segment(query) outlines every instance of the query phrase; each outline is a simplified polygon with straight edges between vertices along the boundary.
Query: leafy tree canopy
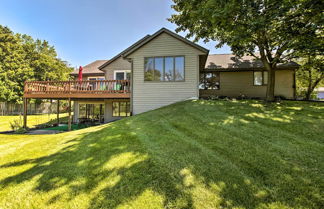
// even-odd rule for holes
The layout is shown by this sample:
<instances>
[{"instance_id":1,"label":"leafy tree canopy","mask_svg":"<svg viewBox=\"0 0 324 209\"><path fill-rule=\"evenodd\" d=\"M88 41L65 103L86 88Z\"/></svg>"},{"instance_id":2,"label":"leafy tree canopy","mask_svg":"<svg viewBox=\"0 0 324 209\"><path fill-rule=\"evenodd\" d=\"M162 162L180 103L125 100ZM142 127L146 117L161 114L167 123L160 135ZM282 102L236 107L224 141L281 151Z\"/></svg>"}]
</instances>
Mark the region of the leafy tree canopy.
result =
<instances>
[{"instance_id":1,"label":"leafy tree canopy","mask_svg":"<svg viewBox=\"0 0 324 209\"><path fill-rule=\"evenodd\" d=\"M323 54L324 44L323 15L324 5L321 0L233 0L226 1L222 0L173 0L175 4L172 6L177 13L171 16L170 21L178 25L177 31L188 31L187 38L195 37L195 40L202 39L206 41L213 40L218 41L217 48L226 44L230 46L234 54L240 56L247 54L254 56L256 59L260 59L265 67L269 72L269 78L267 90L267 101L274 100L274 72L278 63L284 63L296 56L296 52L301 52L317 54Z\"/></svg>"},{"instance_id":2,"label":"leafy tree canopy","mask_svg":"<svg viewBox=\"0 0 324 209\"><path fill-rule=\"evenodd\" d=\"M311 56L305 57L307 56L304 57L299 59L299 63L301 64L301 67L297 70L296 75L296 80L298 88L297 87L297 92L298 96L303 98L307 100L312 99L316 99L316 97L313 92L314 92L315 88L320 86L324 86L324 56Z\"/></svg>"},{"instance_id":3,"label":"leafy tree canopy","mask_svg":"<svg viewBox=\"0 0 324 209\"><path fill-rule=\"evenodd\" d=\"M9 28L0 25L0 101L13 102L21 102L23 93L24 81L31 80L38 80L42 81L47 80L64 80L68 79L69 74L72 70L67 63L59 59L53 46L50 46L47 41L35 40L31 37L27 35L17 34L13 33Z\"/></svg>"}]
</instances>

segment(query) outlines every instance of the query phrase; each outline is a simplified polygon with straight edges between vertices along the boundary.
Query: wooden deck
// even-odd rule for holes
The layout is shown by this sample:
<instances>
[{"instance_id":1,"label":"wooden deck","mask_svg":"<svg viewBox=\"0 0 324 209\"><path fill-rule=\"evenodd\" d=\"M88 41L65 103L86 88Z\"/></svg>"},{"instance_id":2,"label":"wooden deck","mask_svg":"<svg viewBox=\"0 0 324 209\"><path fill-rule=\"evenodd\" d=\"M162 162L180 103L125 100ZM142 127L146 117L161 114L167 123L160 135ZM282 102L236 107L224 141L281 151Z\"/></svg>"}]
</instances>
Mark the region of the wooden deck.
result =
<instances>
[{"instance_id":1,"label":"wooden deck","mask_svg":"<svg viewBox=\"0 0 324 209\"><path fill-rule=\"evenodd\" d=\"M33 81L25 82L24 91L24 98L29 98L52 99L68 99L87 98L91 99L98 98L130 98L130 80L98 80L94 81L86 80L84 81Z\"/></svg>"}]
</instances>

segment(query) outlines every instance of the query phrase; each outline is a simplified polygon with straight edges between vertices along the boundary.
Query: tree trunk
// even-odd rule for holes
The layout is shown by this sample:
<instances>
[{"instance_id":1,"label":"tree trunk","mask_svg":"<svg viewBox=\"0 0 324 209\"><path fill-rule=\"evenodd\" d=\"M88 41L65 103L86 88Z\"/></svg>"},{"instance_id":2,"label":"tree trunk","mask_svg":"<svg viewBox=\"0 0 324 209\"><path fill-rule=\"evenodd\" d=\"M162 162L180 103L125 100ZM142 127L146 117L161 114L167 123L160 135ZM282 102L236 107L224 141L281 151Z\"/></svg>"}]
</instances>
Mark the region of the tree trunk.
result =
<instances>
[{"instance_id":1,"label":"tree trunk","mask_svg":"<svg viewBox=\"0 0 324 209\"><path fill-rule=\"evenodd\" d=\"M268 79L266 93L266 100L267 102L271 102L275 101L275 94L274 96L275 88L275 66L277 66L273 63L269 63L274 60L273 59L271 54L266 55L266 52L263 46L259 46L260 53L261 57L261 60L265 69L268 71Z\"/></svg>"},{"instance_id":2,"label":"tree trunk","mask_svg":"<svg viewBox=\"0 0 324 209\"><path fill-rule=\"evenodd\" d=\"M313 90L312 89L312 73L310 69L308 69L308 87L306 92L305 97L306 100L310 100L311 95Z\"/></svg>"},{"instance_id":3,"label":"tree trunk","mask_svg":"<svg viewBox=\"0 0 324 209\"><path fill-rule=\"evenodd\" d=\"M313 91L314 90L308 89L305 95L305 99L308 100L310 100L311 95Z\"/></svg>"},{"instance_id":4,"label":"tree trunk","mask_svg":"<svg viewBox=\"0 0 324 209\"><path fill-rule=\"evenodd\" d=\"M275 88L275 68L270 65L266 59L266 58L261 57L262 62L265 67L265 68L268 72L268 79L266 93L266 100L267 102L271 102L275 101L275 94L274 96Z\"/></svg>"},{"instance_id":5,"label":"tree trunk","mask_svg":"<svg viewBox=\"0 0 324 209\"><path fill-rule=\"evenodd\" d=\"M323 79L324 75L321 76L321 77L315 80L313 84L312 83L312 79L310 75L309 83L307 91L305 95L305 99L308 100L312 99L311 98L311 96L313 92L316 87L320 82Z\"/></svg>"},{"instance_id":6,"label":"tree trunk","mask_svg":"<svg viewBox=\"0 0 324 209\"><path fill-rule=\"evenodd\" d=\"M275 101L275 93L274 95L275 89L275 69L271 68L269 68L268 71L268 82L266 94L266 100L267 102L271 102Z\"/></svg>"}]
</instances>

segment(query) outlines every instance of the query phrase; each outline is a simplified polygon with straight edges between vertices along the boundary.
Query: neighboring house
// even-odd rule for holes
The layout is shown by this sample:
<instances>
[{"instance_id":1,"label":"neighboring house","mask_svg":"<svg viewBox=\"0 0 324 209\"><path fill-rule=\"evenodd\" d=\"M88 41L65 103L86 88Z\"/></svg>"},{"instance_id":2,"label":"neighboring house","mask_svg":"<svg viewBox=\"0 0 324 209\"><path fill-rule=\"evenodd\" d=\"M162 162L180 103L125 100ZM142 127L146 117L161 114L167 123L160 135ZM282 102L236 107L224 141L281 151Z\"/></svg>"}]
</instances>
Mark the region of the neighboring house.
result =
<instances>
[{"instance_id":1,"label":"neighboring house","mask_svg":"<svg viewBox=\"0 0 324 209\"><path fill-rule=\"evenodd\" d=\"M104 80L105 78L105 73L97 68L102 65L104 63L108 61L109 60L97 60L85 66L83 66L83 71L82 75L83 75L82 79L85 80ZM75 69L70 75L74 77L76 81L78 79L79 69Z\"/></svg>"},{"instance_id":2,"label":"neighboring house","mask_svg":"<svg viewBox=\"0 0 324 209\"><path fill-rule=\"evenodd\" d=\"M323 100L324 98L324 87L319 87L315 89L315 91L317 94L317 98L321 100Z\"/></svg>"},{"instance_id":3,"label":"neighboring house","mask_svg":"<svg viewBox=\"0 0 324 209\"><path fill-rule=\"evenodd\" d=\"M112 121L123 117L141 113L180 101L201 97L216 96L226 96L233 97L244 96L252 98L264 98L266 93L267 73L260 62L255 62L252 57L246 56L239 60L232 55L210 55L208 50L166 29L162 28L152 35L148 35L143 38L108 61L97 61L84 67L84 78L96 77L89 72L96 73L96 76L103 76L99 71L103 72L106 80L71 81L61 86L63 82L48 82L45 86L43 82L26 82L24 98L36 98L67 99L75 101L74 105L74 122L79 122L81 104L100 104L99 116L104 115L104 122ZM294 70L299 66L294 63L289 63L278 67L276 74L275 94L290 99L294 99L295 85ZM52 93L61 91L60 95ZM77 71L71 74L77 76ZM43 88L48 91L38 90ZM94 112L96 107L92 107Z\"/></svg>"},{"instance_id":4,"label":"neighboring house","mask_svg":"<svg viewBox=\"0 0 324 209\"><path fill-rule=\"evenodd\" d=\"M254 57L250 56L244 56L240 59L237 59L233 54L216 54L214 55L209 55L205 64L205 68L201 73L200 97L215 96L241 97L254 98L265 98L266 93L268 74L265 70L261 61L256 61ZM278 65L275 75L275 95L288 99L295 99L295 70L299 65L291 61L290 63Z\"/></svg>"}]
</instances>

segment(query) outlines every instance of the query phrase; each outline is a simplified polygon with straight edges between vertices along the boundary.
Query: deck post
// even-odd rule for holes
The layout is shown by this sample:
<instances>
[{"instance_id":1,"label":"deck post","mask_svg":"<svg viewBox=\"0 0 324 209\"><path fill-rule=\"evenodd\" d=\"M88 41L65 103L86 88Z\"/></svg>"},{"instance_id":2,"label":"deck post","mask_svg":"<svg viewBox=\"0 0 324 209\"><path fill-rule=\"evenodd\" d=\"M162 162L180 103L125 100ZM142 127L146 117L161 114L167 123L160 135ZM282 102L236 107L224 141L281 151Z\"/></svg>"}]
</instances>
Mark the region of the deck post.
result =
<instances>
[{"instance_id":1,"label":"deck post","mask_svg":"<svg viewBox=\"0 0 324 209\"><path fill-rule=\"evenodd\" d=\"M102 109L102 104L100 104L99 113L99 123L101 123Z\"/></svg>"},{"instance_id":2,"label":"deck post","mask_svg":"<svg viewBox=\"0 0 324 209\"><path fill-rule=\"evenodd\" d=\"M88 118L88 104L86 104L85 107L86 114L86 118Z\"/></svg>"},{"instance_id":3,"label":"deck post","mask_svg":"<svg viewBox=\"0 0 324 209\"><path fill-rule=\"evenodd\" d=\"M60 101L58 98L57 103L57 123L59 126L60 119L59 121L60 107Z\"/></svg>"},{"instance_id":4,"label":"deck post","mask_svg":"<svg viewBox=\"0 0 324 209\"><path fill-rule=\"evenodd\" d=\"M71 131L71 98L69 98L68 101L69 105L68 103L68 131Z\"/></svg>"},{"instance_id":5,"label":"deck post","mask_svg":"<svg viewBox=\"0 0 324 209\"><path fill-rule=\"evenodd\" d=\"M27 98L23 98L23 109L24 107L23 112L23 128L25 128L26 130L27 126Z\"/></svg>"},{"instance_id":6,"label":"deck post","mask_svg":"<svg viewBox=\"0 0 324 209\"><path fill-rule=\"evenodd\" d=\"M95 109L95 105L93 103L92 106L92 117L94 121L95 116L94 109Z\"/></svg>"}]
</instances>

